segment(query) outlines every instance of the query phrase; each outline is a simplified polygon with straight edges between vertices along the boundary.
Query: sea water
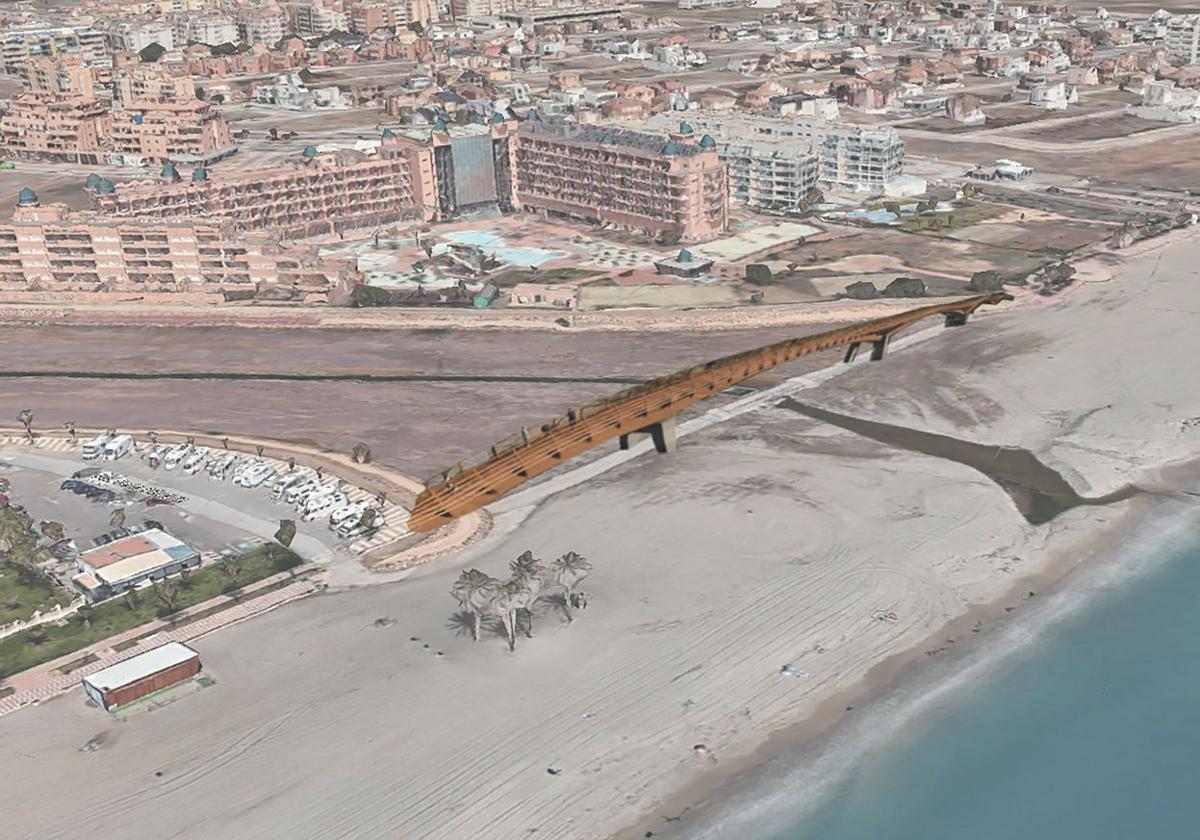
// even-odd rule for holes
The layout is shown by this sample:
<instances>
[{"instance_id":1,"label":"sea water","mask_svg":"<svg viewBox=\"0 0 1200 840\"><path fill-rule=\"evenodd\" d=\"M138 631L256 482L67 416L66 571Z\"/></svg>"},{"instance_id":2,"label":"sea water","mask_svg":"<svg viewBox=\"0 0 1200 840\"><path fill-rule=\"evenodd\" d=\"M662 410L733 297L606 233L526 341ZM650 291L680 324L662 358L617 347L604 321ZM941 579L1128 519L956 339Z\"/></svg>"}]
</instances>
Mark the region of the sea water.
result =
<instances>
[{"instance_id":1,"label":"sea water","mask_svg":"<svg viewBox=\"0 0 1200 840\"><path fill-rule=\"evenodd\" d=\"M1200 838L1200 530L1191 510L1171 528L1137 542L1123 552L1107 581L1093 587L1085 605L1048 622L1034 641L908 721L854 761L813 808L780 824L779 811L758 814L758 830L716 826L704 836L754 836L771 840L1037 840L1132 840L1136 838Z\"/></svg>"}]
</instances>

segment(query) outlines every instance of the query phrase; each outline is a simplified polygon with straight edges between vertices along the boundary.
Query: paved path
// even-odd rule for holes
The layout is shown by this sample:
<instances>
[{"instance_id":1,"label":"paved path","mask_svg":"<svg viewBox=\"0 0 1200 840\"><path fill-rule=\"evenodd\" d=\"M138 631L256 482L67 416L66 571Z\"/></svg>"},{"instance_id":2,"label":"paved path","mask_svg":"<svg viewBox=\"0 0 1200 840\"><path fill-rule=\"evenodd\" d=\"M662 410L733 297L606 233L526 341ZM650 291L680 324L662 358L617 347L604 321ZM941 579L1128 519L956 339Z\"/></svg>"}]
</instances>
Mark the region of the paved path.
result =
<instances>
[{"instance_id":1,"label":"paved path","mask_svg":"<svg viewBox=\"0 0 1200 840\"><path fill-rule=\"evenodd\" d=\"M107 656L73 670L67 674L52 673L54 667L64 664L63 659L71 661L106 650L123 641L140 636L159 627L167 627L166 622L158 621L145 624L54 661L14 676L9 682L27 685L15 693L0 699L0 716L15 711L23 706L44 701L75 687L86 677L107 667L172 641L187 642L234 623L261 613L313 592L318 585L309 579L300 579L290 584L174 629L165 629L125 650L109 652ZM190 608L189 613L195 614L228 601L228 596L221 596ZM263 585L279 578L269 578L259 583Z\"/></svg>"}]
</instances>

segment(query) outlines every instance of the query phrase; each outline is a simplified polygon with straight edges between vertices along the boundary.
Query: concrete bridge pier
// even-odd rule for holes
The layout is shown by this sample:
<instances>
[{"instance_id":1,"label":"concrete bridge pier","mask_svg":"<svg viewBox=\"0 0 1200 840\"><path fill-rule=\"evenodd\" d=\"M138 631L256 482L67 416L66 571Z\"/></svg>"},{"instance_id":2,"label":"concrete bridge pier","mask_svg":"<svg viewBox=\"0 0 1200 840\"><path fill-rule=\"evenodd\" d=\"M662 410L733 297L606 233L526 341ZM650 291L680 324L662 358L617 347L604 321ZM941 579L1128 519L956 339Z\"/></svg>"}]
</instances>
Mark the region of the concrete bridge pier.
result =
<instances>
[{"instance_id":1,"label":"concrete bridge pier","mask_svg":"<svg viewBox=\"0 0 1200 840\"><path fill-rule=\"evenodd\" d=\"M672 416L659 423L652 424L635 431L627 433L621 435L619 440L620 450L627 450L644 439L649 438L653 440L656 451L663 454L675 451L676 447L676 418Z\"/></svg>"}]
</instances>

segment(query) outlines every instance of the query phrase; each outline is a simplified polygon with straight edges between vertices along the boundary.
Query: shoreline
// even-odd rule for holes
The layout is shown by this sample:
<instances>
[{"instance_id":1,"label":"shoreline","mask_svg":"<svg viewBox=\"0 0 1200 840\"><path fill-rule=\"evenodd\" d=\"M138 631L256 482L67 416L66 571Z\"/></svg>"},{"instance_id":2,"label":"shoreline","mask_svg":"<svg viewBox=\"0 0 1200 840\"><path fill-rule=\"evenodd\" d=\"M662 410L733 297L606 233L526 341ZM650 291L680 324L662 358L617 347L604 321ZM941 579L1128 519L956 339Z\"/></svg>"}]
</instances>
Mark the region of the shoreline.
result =
<instances>
[{"instance_id":1,"label":"shoreline","mask_svg":"<svg viewBox=\"0 0 1200 840\"><path fill-rule=\"evenodd\" d=\"M1070 541L1051 530L1042 546L1051 553L1042 567L1014 580L1004 594L986 603L974 604L905 650L876 663L861 679L829 696L804 718L782 723L757 744L738 754L720 756L720 769L680 787L608 837L614 840L641 838L715 840L723 829L765 831L778 816L793 820L814 810L860 759L905 737L903 726L922 717L946 698L953 702L974 678L986 679L1063 620L1089 606L1117 571L1116 565L1147 528L1164 519L1174 519L1190 510L1181 496L1144 493L1106 509L1118 511L1112 520L1097 523L1082 513L1083 522L1067 523L1065 531L1087 529ZM1200 478L1199 460L1162 466L1160 475L1190 476L1192 487ZM803 793L787 790L789 777L797 775L813 785ZM1159 558L1123 575L1140 576L1157 567ZM786 795L787 806L771 807ZM878 724L892 724L881 732Z\"/></svg>"}]
</instances>

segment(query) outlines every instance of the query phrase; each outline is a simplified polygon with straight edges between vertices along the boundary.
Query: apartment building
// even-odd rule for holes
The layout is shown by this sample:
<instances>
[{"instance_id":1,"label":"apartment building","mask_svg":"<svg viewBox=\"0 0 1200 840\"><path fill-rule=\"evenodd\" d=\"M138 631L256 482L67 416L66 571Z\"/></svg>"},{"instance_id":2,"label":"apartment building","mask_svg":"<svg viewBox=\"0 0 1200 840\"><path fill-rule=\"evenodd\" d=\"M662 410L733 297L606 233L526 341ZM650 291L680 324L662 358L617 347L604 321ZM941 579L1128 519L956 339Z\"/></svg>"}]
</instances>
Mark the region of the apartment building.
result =
<instances>
[{"instance_id":1,"label":"apartment building","mask_svg":"<svg viewBox=\"0 0 1200 840\"><path fill-rule=\"evenodd\" d=\"M342 4L333 0L326 2L319 0L308 0L307 2L287 3L285 7L290 32L303 37L313 37L326 34L334 30L349 31L350 17Z\"/></svg>"},{"instance_id":2,"label":"apartment building","mask_svg":"<svg viewBox=\"0 0 1200 840\"><path fill-rule=\"evenodd\" d=\"M171 219L193 217L227 221L240 231L276 231L287 238L301 238L366 228L422 217L422 209L414 195L435 195L431 157L421 155L421 147L398 138L381 145L375 157L351 151L319 155L313 147L307 148L299 160L283 166L214 175L202 180L158 181L123 184L109 192L95 193L96 208L107 214L126 217Z\"/></svg>"},{"instance_id":3,"label":"apartment building","mask_svg":"<svg viewBox=\"0 0 1200 840\"><path fill-rule=\"evenodd\" d=\"M6 154L23 159L44 159L78 163L96 164L106 162L106 151L112 125L112 118L107 106L93 97L76 94L57 94L30 90L13 101L8 111L0 116L0 145Z\"/></svg>"},{"instance_id":4,"label":"apartment building","mask_svg":"<svg viewBox=\"0 0 1200 840\"><path fill-rule=\"evenodd\" d=\"M51 28L37 27L5 27L0 30L0 65L5 73L16 75L20 73L22 65L31 58L42 56L54 57L65 54L77 55L86 61L99 62L108 56L107 38L103 33L87 27L76 28L66 27Z\"/></svg>"},{"instance_id":5,"label":"apartment building","mask_svg":"<svg viewBox=\"0 0 1200 840\"><path fill-rule=\"evenodd\" d=\"M239 38L243 43L250 44L263 43L271 48L288 34L288 24L286 15L280 10L249 7L240 9L236 17L236 24Z\"/></svg>"},{"instance_id":6,"label":"apartment building","mask_svg":"<svg viewBox=\"0 0 1200 840\"><path fill-rule=\"evenodd\" d=\"M1175 16L1167 26L1164 41L1164 46L1168 54L1180 59L1185 64L1200 64L1200 15Z\"/></svg>"},{"instance_id":7,"label":"apartment building","mask_svg":"<svg viewBox=\"0 0 1200 840\"><path fill-rule=\"evenodd\" d=\"M175 46L175 28L168 22L157 20L148 21L123 21L110 23L107 29L109 41L114 50L138 53L152 44L157 44L166 50L172 50Z\"/></svg>"},{"instance_id":8,"label":"apartment building","mask_svg":"<svg viewBox=\"0 0 1200 840\"><path fill-rule=\"evenodd\" d=\"M120 70L113 83L114 106L124 108L135 102L172 102L187 101L195 98L196 81L192 77L168 75L159 64L136 64Z\"/></svg>"},{"instance_id":9,"label":"apartment building","mask_svg":"<svg viewBox=\"0 0 1200 840\"><path fill-rule=\"evenodd\" d=\"M42 56L29 59L22 67L22 78L27 90L61 94L77 94L87 97L94 97L97 83L96 69L88 64L78 55L65 55L54 58Z\"/></svg>"},{"instance_id":10,"label":"apartment building","mask_svg":"<svg viewBox=\"0 0 1200 840\"><path fill-rule=\"evenodd\" d=\"M568 217L642 232L649 236L692 242L714 238L727 230L729 191L726 168L714 148L678 143L661 135L603 126L533 121L521 125L516 141L513 175L515 204L519 209Z\"/></svg>"},{"instance_id":11,"label":"apartment building","mask_svg":"<svg viewBox=\"0 0 1200 840\"><path fill-rule=\"evenodd\" d=\"M872 127L808 117L784 119L767 116L747 116L709 111L689 112L688 119L697 131L709 132L719 143L767 143L797 160L806 151L816 156L818 164L818 182L821 187L850 191L878 191L902 175L904 151L903 142L892 127ZM677 123L666 114L650 117L649 124L669 130Z\"/></svg>"},{"instance_id":12,"label":"apartment building","mask_svg":"<svg viewBox=\"0 0 1200 840\"><path fill-rule=\"evenodd\" d=\"M176 101L134 101L113 114L110 159L118 164L139 166L169 162L179 164L208 164L237 152L227 123L218 110L209 103L193 98Z\"/></svg>"},{"instance_id":13,"label":"apartment building","mask_svg":"<svg viewBox=\"0 0 1200 840\"><path fill-rule=\"evenodd\" d=\"M12 219L0 225L0 291L113 291L134 290L148 292L255 290L260 284L285 287L300 292L327 292L339 285L360 280L349 264L320 260L312 250L291 248L269 251L233 237L225 225L189 220L131 219L114 220L85 213L72 213L63 204L41 206L33 190L22 189Z\"/></svg>"},{"instance_id":14,"label":"apartment building","mask_svg":"<svg viewBox=\"0 0 1200 840\"><path fill-rule=\"evenodd\" d=\"M237 43L239 39L238 27L232 18L224 16L188 16L186 20L186 41L215 46L228 43Z\"/></svg>"}]
</instances>

